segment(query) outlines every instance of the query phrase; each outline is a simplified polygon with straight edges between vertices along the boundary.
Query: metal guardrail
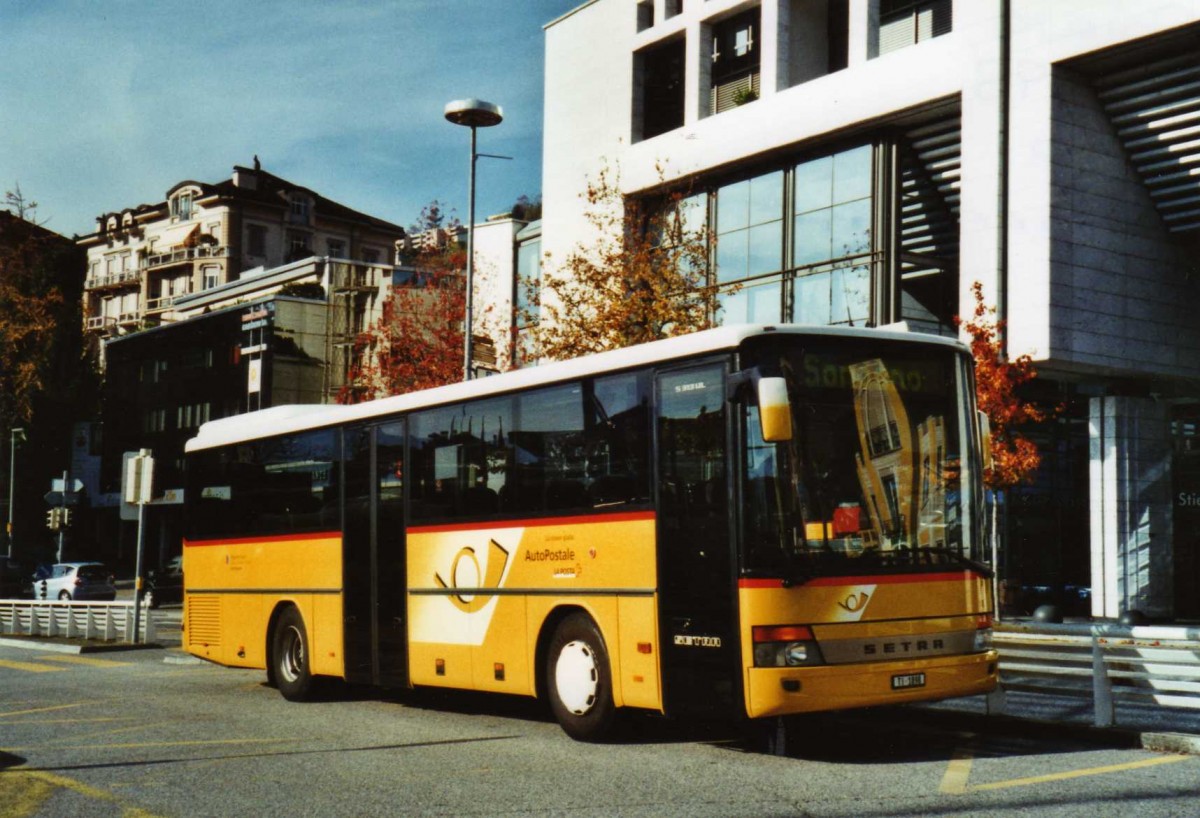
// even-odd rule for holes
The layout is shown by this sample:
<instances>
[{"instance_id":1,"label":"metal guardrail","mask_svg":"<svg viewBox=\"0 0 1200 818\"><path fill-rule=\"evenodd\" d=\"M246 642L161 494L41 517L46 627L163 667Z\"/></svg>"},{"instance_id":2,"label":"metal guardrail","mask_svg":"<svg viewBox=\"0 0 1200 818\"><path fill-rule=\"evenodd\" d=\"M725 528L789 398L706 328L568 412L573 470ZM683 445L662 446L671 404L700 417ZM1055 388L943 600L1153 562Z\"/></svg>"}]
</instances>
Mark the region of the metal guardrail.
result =
<instances>
[{"instance_id":1,"label":"metal guardrail","mask_svg":"<svg viewBox=\"0 0 1200 818\"><path fill-rule=\"evenodd\" d=\"M116 642L131 642L134 629L134 602L97 602L18 600L0 600L0 635L14 635L77 638ZM156 640L153 611L144 605L141 614L141 642L151 642Z\"/></svg>"},{"instance_id":2,"label":"metal guardrail","mask_svg":"<svg viewBox=\"0 0 1200 818\"><path fill-rule=\"evenodd\" d=\"M1000 656L1000 690L988 699L989 712L1004 713L1004 691L1016 691L1088 698L1092 699L1095 726L1110 727L1116 723L1118 701L1136 702L1164 708L1181 708L1200 711L1200 629L1170 626L1128 627L1107 624L1010 625L998 626L993 637Z\"/></svg>"}]
</instances>

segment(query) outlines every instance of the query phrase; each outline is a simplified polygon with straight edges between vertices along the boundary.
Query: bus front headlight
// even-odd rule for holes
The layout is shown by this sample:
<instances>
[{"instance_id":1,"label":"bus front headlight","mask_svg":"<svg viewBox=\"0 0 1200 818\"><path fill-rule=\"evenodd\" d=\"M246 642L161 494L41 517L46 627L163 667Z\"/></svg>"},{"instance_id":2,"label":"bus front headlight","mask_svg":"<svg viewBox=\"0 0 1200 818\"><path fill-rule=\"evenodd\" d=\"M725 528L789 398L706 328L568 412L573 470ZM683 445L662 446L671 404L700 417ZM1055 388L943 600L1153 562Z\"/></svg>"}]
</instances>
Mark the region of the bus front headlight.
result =
<instances>
[{"instance_id":1,"label":"bus front headlight","mask_svg":"<svg viewBox=\"0 0 1200 818\"><path fill-rule=\"evenodd\" d=\"M824 664L822 654L810 628L806 626L757 626L752 629L754 667L798 667Z\"/></svg>"}]
</instances>

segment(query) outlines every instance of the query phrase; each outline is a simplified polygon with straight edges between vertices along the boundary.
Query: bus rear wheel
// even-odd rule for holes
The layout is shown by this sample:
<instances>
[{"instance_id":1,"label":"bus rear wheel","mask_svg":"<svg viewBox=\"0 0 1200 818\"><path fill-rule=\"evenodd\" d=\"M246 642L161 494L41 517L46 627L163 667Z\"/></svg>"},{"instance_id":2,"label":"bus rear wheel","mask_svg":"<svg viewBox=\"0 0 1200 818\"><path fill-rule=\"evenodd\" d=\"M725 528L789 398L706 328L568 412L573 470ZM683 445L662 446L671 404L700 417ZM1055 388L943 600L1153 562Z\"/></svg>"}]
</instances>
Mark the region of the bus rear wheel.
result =
<instances>
[{"instance_id":1,"label":"bus rear wheel","mask_svg":"<svg viewBox=\"0 0 1200 818\"><path fill-rule=\"evenodd\" d=\"M582 741L597 741L603 739L612 727L615 711L612 695L611 673L605 643L597 627L589 616L578 613L569 616L559 624L550 642L546 660L546 686L552 712L564 731L573 738Z\"/></svg>"},{"instance_id":2,"label":"bus rear wheel","mask_svg":"<svg viewBox=\"0 0 1200 818\"><path fill-rule=\"evenodd\" d=\"M283 696L290 701L304 701L310 698L314 689L314 682L309 663L309 648L303 619L296 608L288 607L282 613L275 629L271 659L274 680Z\"/></svg>"}]
</instances>

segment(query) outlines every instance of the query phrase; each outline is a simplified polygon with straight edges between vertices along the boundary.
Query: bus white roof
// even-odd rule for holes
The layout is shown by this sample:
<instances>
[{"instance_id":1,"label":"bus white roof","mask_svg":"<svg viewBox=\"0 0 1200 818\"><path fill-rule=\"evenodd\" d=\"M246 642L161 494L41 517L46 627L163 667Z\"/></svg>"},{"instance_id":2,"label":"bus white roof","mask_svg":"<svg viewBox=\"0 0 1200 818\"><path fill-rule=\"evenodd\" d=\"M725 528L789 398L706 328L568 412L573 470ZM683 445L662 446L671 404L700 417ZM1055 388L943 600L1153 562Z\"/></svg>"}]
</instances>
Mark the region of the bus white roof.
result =
<instances>
[{"instance_id":1,"label":"bus white roof","mask_svg":"<svg viewBox=\"0 0 1200 818\"><path fill-rule=\"evenodd\" d=\"M967 349L958 340L922 333L911 333L901 329L874 329L782 324L778 325L730 325L655 342L517 370L489 377L352 405L285 405L211 421L202 425L196 437L188 441L185 451L190 452L265 437L345 423L564 381L675 359L735 348L746 338L768 334L810 335L832 337L854 337L948 346L961 350Z\"/></svg>"}]
</instances>

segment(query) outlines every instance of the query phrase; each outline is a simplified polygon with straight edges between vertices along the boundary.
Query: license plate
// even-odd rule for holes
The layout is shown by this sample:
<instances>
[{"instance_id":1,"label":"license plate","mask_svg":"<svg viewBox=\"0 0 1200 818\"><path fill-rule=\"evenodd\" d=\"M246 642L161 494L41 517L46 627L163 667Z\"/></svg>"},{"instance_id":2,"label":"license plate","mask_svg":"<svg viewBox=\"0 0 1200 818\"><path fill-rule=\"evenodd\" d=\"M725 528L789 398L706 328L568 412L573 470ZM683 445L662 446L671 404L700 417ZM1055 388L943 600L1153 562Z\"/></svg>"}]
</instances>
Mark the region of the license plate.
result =
<instances>
[{"instance_id":1,"label":"license plate","mask_svg":"<svg viewBox=\"0 0 1200 818\"><path fill-rule=\"evenodd\" d=\"M906 689L924 687L926 683L926 677L924 673L916 673L912 674L904 674L891 676L891 688L894 690L902 690Z\"/></svg>"}]
</instances>

